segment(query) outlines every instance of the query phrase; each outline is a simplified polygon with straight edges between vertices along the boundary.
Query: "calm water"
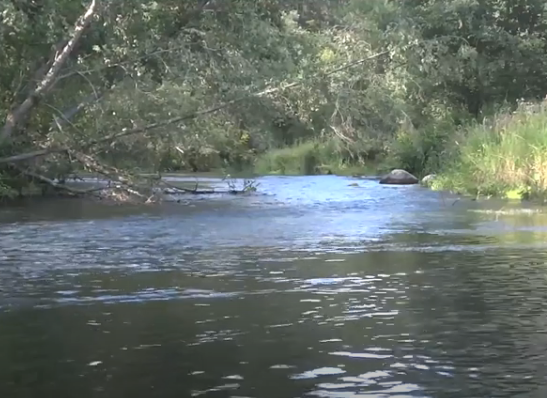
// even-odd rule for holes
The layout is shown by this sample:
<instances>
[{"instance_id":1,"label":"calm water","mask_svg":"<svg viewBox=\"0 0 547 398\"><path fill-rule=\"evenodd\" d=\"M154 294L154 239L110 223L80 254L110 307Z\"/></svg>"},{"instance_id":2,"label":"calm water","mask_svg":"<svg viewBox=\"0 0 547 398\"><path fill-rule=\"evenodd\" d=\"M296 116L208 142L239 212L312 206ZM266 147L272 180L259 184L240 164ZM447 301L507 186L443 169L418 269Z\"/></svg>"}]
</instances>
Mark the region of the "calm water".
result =
<instances>
[{"instance_id":1,"label":"calm water","mask_svg":"<svg viewBox=\"0 0 547 398\"><path fill-rule=\"evenodd\" d=\"M157 208L110 207L72 200L49 202L0 210L0 397L165 398L198 397L547 397L547 215L496 215L476 210L499 209L502 204L462 201L417 187L382 187L374 181L359 180L360 187L348 186L356 180L330 176L312 177L273 177L260 179L262 196L196 199L187 204L167 204Z\"/></svg>"}]
</instances>

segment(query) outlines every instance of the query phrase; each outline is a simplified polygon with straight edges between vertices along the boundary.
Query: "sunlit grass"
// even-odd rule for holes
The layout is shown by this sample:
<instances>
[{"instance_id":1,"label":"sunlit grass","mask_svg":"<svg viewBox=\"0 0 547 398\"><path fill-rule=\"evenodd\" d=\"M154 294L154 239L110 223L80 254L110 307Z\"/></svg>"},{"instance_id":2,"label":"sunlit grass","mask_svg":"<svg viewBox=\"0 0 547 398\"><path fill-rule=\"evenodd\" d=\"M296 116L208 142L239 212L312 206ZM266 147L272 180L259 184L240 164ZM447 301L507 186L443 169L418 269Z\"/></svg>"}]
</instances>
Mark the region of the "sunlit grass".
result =
<instances>
[{"instance_id":1,"label":"sunlit grass","mask_svg":"<svg viewBox=\"0 0 547 398\"><path fill-rule=\"evenodd\" d=\"M435 182L436 188L445 188L477 195L495 195L515 199L530 197L547 197L547 108L545 104L534 105L522 104L515 113L501 113L481 124L477 124L467 130L460 140L456 138L455 142L458 147L457 155L445 165L444 171Z\"/></svg>"},{"instance_id":2,"label":"sunlit grass","mask_svg":"<svg viewBox=\"0 0 547 398\"><path fill-rule=\"evenodd\" d=\"M329 140L314 140L302 142L293 146L277 149L273 149L259 156L256 161L254 170L256 174L302 175L331 174L342 175L367 175L376 174L378 168L376 164L350 159L348 155L348 150L336 140L331 139Z\"/></svg>"}]
</instances>

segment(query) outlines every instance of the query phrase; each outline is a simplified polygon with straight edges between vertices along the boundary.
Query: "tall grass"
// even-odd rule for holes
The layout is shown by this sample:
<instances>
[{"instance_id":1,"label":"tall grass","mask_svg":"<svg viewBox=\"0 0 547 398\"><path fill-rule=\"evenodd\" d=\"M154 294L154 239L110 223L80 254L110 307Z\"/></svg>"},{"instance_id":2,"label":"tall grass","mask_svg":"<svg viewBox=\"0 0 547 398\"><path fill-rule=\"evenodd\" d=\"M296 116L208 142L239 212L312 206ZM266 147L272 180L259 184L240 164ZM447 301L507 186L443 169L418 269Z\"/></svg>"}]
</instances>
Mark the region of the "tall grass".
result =
<instances>
[{"instance_id":1,"label":"tall grass","mask_svg":"<svg viewBox=\"0 0 547 398\"><path fill-rule=\"evenodd\" d=\"M300 175L331 174L349 175L356 174L374 174L377 170L377 164L365 156L363 151L359 152L356 148L350 148L344 143L337 139L331 139L305 141L293 146L268 151L257 158L254 169L255 173L260 174Z\"/></svg>"},{"instance_id":2,"label":"tall grass","mask_svg":"<svg viewBox=\"0 0 547 398\"><path fill-rule=\"evenodd\" d=\"M459 137L455 137L457 148L456 155L447 163L436 184L438 188L445 188L478 195L499 195L511 198L520 198L534 196L547 197L547 103L538 104L522 103L515 112L505 112L496 114L495 116L469 128Z\"/></svg>"},{"instance_id":3,"label":"tall grass","mask_svg":"<svg viewBox=\"0 0 547 398\"><path fill-rule=\"evenodd\" d=\"M444 189L481 196L503 196L515 199L534 197L547 198L547 102L539 104L520 103L516 111L501 111L479 123L468 120L458 126L449 119L424 126L417 131L403 132L384 142L386 152L372 159L365 154L371 151L371 143L360 143L358 148L333 138L303 142L295 146L269 151L259 156L255 163L255 172L262 174L284 174L289 175L324 174L330 172L334 174L377 174L391 168L404 168L419 175L432 172L438 174L432 188Z\"/></svg>"}]
</instances>

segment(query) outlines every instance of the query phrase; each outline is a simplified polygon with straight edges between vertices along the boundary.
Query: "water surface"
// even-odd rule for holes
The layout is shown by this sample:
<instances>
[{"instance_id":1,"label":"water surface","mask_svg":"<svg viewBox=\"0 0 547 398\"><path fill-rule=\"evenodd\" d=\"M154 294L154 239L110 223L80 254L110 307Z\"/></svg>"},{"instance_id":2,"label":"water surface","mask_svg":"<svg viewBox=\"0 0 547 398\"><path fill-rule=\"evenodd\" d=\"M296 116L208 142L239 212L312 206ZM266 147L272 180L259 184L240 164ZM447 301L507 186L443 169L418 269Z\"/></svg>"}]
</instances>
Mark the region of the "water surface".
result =
<instances>
[{"instance_id":1,"label":"water surface","mask_svg":"<svg viewBox=\"0 0 547 398\"><path fill-rule=\"evenodd\" d=\"M246 197L213 196L153 207L106 206L73 200L48 201L0 210L0 397L190 397L546 397L547 303L547 219L545 214L508 215L483 211L512 208L509 204L472 202L414 186L399 187L381 186L376 181L329 176L260 178L259 194Z\"/></svg>"}]
</instances>

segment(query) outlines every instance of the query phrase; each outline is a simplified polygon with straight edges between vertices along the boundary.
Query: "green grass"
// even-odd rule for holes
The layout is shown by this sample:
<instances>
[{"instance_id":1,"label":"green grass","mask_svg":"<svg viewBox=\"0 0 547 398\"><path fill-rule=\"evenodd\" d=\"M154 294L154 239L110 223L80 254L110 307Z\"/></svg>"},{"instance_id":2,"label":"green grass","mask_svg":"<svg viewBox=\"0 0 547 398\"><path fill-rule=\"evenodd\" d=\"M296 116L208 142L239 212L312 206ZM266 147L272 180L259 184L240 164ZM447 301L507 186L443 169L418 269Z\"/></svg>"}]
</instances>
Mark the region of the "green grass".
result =
<instances>
[{"instance_id":1,"label":"green grass","mask_svg":"<svg viewBox=\"0 0 547 398\"><path fill-rule=\"evenodd\" d=\"M377 164L367 163L360 161L353 161L347 157L347 152L339 143L334 140L323 141L317 140L300 143L294 146L277 149L273 149L259 156L255 163L254 172L259 175L310 175L325 174L348 175L373 175L378 173L379 168Z\"/></svg>"},{"instance_id":2,"label":"green grass","mask_svg":"<svg viewBox=\"0 0 547 398\"><path fill-rule=\"evenodd\" d=\"M457 192L479 196L500 196L510 199L547 198L547 104L521 104L518 110L512 113L500 113L480 124L476 124L468 129L459 137L453 137L457 147L454 156L443 165L443 170L434 183L433 189L448 189Z\"/></svg>"}]
</instances>

